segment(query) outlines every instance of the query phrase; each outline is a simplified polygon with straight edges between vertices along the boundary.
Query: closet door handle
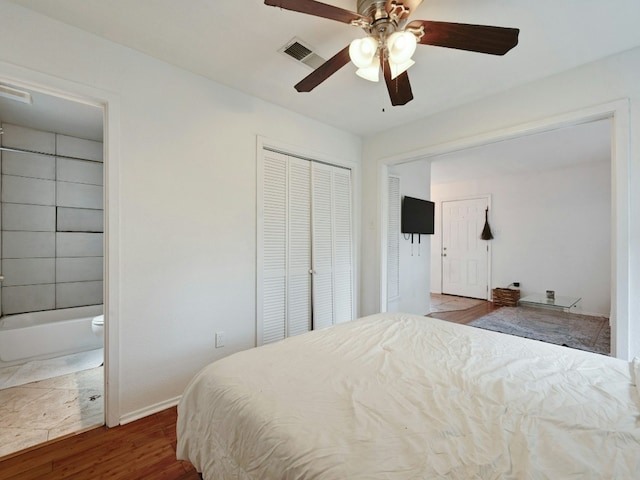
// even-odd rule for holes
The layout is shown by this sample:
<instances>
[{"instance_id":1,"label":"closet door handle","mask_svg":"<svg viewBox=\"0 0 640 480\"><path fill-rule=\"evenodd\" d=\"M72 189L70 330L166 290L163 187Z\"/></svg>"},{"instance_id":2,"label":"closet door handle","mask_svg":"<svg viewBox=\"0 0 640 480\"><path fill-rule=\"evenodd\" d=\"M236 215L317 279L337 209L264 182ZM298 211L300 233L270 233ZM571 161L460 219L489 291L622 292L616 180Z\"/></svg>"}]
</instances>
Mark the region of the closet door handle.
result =
<instances>
[{"instance_id":1,"label":"closet door handle","mask_svg":"<svg viewBox=\"0 0 640 480\"><path fill-rule=\"evenodd\" d=\"M310 268L308 272L310 275L314 275L316 273L315 270L311 269Z\"/></svg>"}]
</instances>

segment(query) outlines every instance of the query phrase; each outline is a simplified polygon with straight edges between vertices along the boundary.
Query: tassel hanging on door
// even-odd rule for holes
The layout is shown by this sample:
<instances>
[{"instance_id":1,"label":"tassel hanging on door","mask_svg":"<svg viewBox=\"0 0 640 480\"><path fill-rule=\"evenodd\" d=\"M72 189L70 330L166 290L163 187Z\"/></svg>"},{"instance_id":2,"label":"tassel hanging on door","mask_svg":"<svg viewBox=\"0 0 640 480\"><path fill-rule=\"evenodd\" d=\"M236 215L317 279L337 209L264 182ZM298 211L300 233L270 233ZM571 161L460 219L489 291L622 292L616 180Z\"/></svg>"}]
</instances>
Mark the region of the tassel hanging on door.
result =
<instances>
[{"instance_id":1,"label":"tassel hanging on door","mask_svg":"<svg viewBox=\"0 0 640 480\"><path fill-rule=\"evenodd\" d=\"M490 240L494 238L491 231L488 221L488 208L487 206L485 213L485 224L480 238L483 240Z\"/></svg>"}]
</instances>

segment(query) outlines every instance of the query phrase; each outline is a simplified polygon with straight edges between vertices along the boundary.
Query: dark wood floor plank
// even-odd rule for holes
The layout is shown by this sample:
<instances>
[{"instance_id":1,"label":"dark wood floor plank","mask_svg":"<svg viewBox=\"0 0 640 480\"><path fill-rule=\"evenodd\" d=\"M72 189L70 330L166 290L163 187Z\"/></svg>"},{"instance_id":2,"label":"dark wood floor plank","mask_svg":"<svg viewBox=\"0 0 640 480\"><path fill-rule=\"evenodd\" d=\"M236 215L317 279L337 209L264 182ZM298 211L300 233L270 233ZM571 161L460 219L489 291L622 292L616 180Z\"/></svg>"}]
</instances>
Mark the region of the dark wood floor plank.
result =
<instances>
[{"instance_id":1,"label":"dark wood floor plank","mask_svg":"<svg viewBox=\"0 0 640 480\"><path fill-rule=\"evenodd\" d=\"M176 435L175 428L177 413L175 407L128 424L110 429L103 427L55 441L0 460L0 480L17 480L44 479L51 480L74 479L137 480L141 479L168 480L198 480L200 477L190 463L178 461L175 454Z\"/></svg>"},{"instance_id":2,"label":"dark wood floor plank","mask_svg":"<svg viewBox=\"0 0 640 480\"><path fill-rule=\"evenodd\" d=\"M502 307L496 306L491 302L485 301L479 305L464 310L443 312L435 312L428 315L427 316L444 320L455 323L466 324Z\"/></svg>"}]
</instances>

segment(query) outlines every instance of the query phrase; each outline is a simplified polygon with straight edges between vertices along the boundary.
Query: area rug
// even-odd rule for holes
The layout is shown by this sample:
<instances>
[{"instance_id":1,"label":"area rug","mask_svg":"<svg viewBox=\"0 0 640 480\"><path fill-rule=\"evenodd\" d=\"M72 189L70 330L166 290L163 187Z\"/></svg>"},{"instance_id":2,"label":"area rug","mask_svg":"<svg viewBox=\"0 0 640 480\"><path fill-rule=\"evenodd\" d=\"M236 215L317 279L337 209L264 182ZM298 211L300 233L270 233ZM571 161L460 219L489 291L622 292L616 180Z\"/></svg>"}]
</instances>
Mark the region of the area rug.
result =
<instances>
[{"instance_id":1,"label":"area rug","mask_svg":"<svg viewBox=\"0 0 640 480\"><path fill-rule=\"evenodd\" d=\"M604 317L597 317L538 308L518 307L503 307L469 323L471 326L546 342L606 355L610 355L610 333L609 320Z\"/></svg>"}]
</instances>

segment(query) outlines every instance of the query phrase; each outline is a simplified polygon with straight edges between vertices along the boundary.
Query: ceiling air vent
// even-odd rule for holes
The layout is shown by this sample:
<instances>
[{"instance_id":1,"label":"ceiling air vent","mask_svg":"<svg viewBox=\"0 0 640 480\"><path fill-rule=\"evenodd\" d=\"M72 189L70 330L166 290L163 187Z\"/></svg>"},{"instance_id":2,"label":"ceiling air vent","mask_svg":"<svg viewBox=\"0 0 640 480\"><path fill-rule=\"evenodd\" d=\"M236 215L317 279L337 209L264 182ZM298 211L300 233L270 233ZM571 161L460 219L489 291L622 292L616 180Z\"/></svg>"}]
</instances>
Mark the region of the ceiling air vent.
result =
<instances>
[{"instance_id":1,"label":"ceiling air vent","mask_svg":"<svg viewBox=\"0 0 640 480\"><path fill-rule=\"evenodd\" d=\"M311 47L304 43L299 38L294 38L278 51L309 67L314 70L327 61L312 51Z\"/></svg>"}]
</instances>

